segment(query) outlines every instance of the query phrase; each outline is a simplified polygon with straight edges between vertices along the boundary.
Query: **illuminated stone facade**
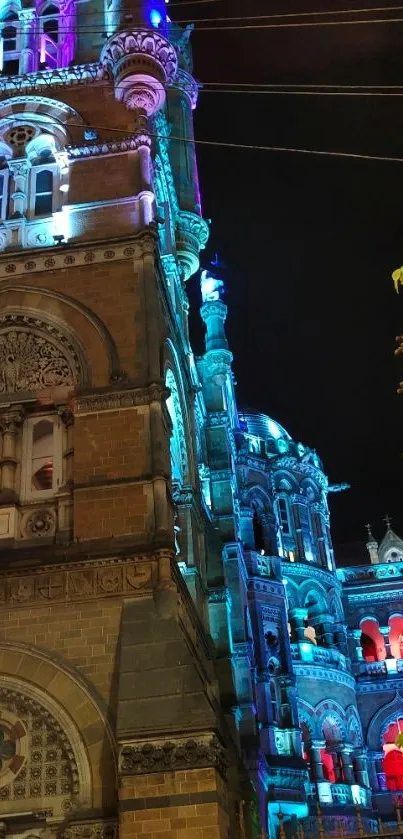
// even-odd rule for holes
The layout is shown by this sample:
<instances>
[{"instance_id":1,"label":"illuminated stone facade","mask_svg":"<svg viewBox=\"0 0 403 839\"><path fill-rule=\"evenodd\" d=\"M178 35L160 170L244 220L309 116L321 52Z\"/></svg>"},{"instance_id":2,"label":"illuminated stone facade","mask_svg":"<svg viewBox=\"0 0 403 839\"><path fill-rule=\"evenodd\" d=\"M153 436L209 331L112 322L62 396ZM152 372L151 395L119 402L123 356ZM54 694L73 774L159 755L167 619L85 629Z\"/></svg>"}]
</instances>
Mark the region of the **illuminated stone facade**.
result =
<instances>
[{"instance_id":1,"label":"illuminated stone facade","mask_svg":"<svg viewBox=\"0 0 403 839\"><path fill-rule=\"evenodd\" d=\"M227 313L222 280L212 272L201 272L202 318L206 328L205 354L195 359L189 342L186 280L196 273L209 230L201 214L192 120L198 89L193 79L189 33L168 21L164 2L135 0L38 2L26 8L17 0L1 5L0 163L0 833L8 839L116 839L255 839L261 830L275 837L280 806L286 827L305 817L308 832L316 833L316 802L324 804L327 826L354 826L356 804L369 826L374 817L367 767L368 746L371 784L387 815L386 794L379 796L381 737L399 737L399 606L394 604L388 641L386 616L355 609L354 593L368 578L336 575L329 527L328 484L317 454L298 443L273 419L237 410L225 324ZM382 593L382 609L394 590L400 561L393 561L382 576L379 562L367 584ZM385 704L378 727L367 716L374 703L361 702L365 685L374 685L376 676L376 713ZM389 657L377 652L376 618L384 641L394 645Z\"/></svg>"}]
</instances>

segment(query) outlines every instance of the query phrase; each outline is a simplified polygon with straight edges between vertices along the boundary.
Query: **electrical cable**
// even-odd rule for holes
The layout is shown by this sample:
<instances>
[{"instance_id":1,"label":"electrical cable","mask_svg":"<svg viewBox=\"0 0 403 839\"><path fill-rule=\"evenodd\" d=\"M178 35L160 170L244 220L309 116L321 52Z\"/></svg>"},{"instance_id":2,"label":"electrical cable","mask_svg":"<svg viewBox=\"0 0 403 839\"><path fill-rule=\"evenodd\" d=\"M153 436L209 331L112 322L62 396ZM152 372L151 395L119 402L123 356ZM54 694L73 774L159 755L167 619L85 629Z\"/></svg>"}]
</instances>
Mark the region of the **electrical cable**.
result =
<instances>
[{"instance_id":1,"label":"electrical cable","mask_svg":"<svg viewBox=\"0 0 403 839\"><path fill-rule=\"evenodd\" d=\"M403 17L396 18L391 17L389 18L374 18L351 20L342 20L328 21L330 20L276 23L262 23L240 24L205 26L196 26L193 31L193 34L207 31L210 32L258 30L293 29L348 26L390 24L397 24L403 22ZM62 34L80 33L85 34L91 34L109 37L105 32L105 25L101 25L97 28L93 28L92 23L88 27L84 24L79 25L66 28L59 27L58 32ZM26 26L17 28L20 33L27 33L39 35L44 33L38 28Z\"/></svg>"},{"instance_id":2,"label":"electrical cable","mask_svg":"<svg viewBox=\"0 0 403 839\"><path fill-rule=\"evenodd\" d=\"M354 96L367 97L372 96L380 98L399 98L403 96L403 85L313 85L271 84L253 85L253 83L223 83L207 82L198 84L199 93L254 95L259 94L275 95L330 96L349 97ZM0 78L0 92L19 93L24 89L24 84L16 84L14 90L1 87L1 75ZM95 78L91 81L98 87L112 87L113 82ZM44 83L36 86L37 91L51 90L53 85ZM182 90L192 90L193 86L182 85ZM176 88L165 85L164 89L168 92ZM16 77L3 76L4 79L9 79L11 83ZM116 84L114 89L118 89L120 85ZM215 88L215 84L220 86Z\"/></svg>"},{"instance_id":3,"label":"electrical cable","mask_svg":"<svg viewBox=\"0 0 403 839\"><path fill-rule=\"evenodd\" d=\"M293 153L298 154L370 161L403 163L403 157L364 154L288 147L238 143L210 140L184 138L170 134L165 135L147 131L148 136L157 139L182 142L191 145L197 145L218 147L230 149L238 149L256 151L263 151L279 153ZM144 135L144 129L128 134L127 130L109 126L91 125L69 122L69 127L117 133L125 135L124 139L129 140L140 134ZM12 122L19 121L23 122L27 119L11 114L5 119ZM104 139L99 141L101 144L109 141ZM54 124L60 124L53 120Z\"/></svg>"}]
</instances>

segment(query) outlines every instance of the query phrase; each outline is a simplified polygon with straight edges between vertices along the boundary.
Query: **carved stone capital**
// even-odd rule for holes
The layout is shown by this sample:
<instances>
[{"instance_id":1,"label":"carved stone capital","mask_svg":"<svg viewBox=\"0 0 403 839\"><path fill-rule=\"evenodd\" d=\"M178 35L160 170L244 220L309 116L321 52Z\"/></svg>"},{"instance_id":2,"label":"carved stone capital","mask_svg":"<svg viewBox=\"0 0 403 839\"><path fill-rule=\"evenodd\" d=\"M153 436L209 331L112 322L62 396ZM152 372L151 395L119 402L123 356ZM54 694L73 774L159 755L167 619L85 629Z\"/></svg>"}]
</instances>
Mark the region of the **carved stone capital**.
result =
<instances>
[{"instance_id":1,"label":"carved stone capital","mask_svg":"<svg viewBox=\"0 0 403 839\"><path fill-rule=\"evenodd\" d=\"M209 233L209 229L207 224L201 217L194 213L187 211L180 211L176 227L176 244L178 260L182 268L185 281L198 270L199 264L199 254L200 250L204 249L208 239Z\"/></svg>"},{"instance_id":2,"label":"carved stone capital","mask_svg":"<svg viewBox=\"0 0 403 839\"><path fill-rule=\"evenodd\" d=\"M134 745L123 745L120 752L119 761L120 773L127 775L136 775L153 773L168 772L179 770L215 767L224 775L226 768L226 762L224 748L215 736L208 739L206 738L195 740L185 740L173 742L167 741L154 741L145 743L140 746Z\"/></svg>"},{"instance_id":3,"label":"carved stone capital","mask_svg":"<svg viewBox=\"0 0 403 839\"><path fill-rule=\"evenodd\" d=\"M0 429L3 434L16 434L21 426L24 420L25 413L22 407L18 407L13 410L5 412L0 414Z\"/></svg>"},{"instance_id":4,"label":"carved stone capital","mask_svg":"<svg viewBox=\"0 0 403 839\"><path fill-rule=\"evenodd\" d=\"M115 33L105 44L100 57L101 64L108 73L113 77L115 84L115 95L117 99L125 104L128 109L139 109L149 116L160 110L165 100L165 86L173 81L177 68L177 56L174 47L158 31L142 30L128 30Z\"/></svg>"},{"instance_id":5,"label":"carved stone capital","mask_svg":"<svg viewBox=\"0 0 403 839\"><path fill-rule=\"evenodd\" d=\"M66 428L70 427L74 422L74 415L72 411L65 406L59 408L58 414Z\"/></svg>"}]
</instances>

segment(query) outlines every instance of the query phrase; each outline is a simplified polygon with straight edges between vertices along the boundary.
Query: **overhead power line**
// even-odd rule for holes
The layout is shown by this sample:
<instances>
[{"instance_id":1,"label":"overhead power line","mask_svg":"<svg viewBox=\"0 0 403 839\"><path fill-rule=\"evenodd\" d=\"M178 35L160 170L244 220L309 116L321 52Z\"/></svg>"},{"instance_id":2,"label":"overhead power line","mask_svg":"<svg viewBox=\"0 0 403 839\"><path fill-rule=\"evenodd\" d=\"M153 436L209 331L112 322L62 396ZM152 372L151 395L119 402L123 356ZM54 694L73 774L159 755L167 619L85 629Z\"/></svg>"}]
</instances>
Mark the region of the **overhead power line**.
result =
<instances>
[{"instance_id":1,"label":"overhead power line","mask_svg":"<svg viewBox=\"0 0 403 839\"><path fill-rule=\"evenodd\" d=\"M238 30L264 30L287 29L314 28L367 25L399 24L403 22L403 17L391 17L387 18L373 18L346 20L315 20L309 21L266 23L249 23L221 25L210 25L196 26L193 33L198 33L208 31L212 31L216 32ZM80 24L79 26L63 27L59 27L58 32L63 34L76 33L91 34L109 37L105 32L105 25L101 24L98 27L94 28L93 24ZM18 28L20 32L27 32L40 35L41 31L39 26L32 29L27 26ZM252 20L254 19L245 17L241 20ZM181 21L178 23L186 23L186 21Z\"/></svg>"},{"instance_id":2,"label":"overhead power line","mask_svg":"<svg viewBox=\"0 0 403 839\"><path fill-rule=\"evenodd\" d=\"M403 163L403 157L364 154L290 147L239 143L211 140L185 138L171 134L165 135L152 132L148 132L151 138L183 142L190 145L198 145L241 150L299 154L305 155L382 162ZM127 129L91 124L85 125L78 123L69 122L69 127L86 128L101 131L123 134L126 139L130 139L139 134L144 134L144 130L128 134ZM26 117L20 117L11 114L6 118L12 121L26 121ZM100 139L101 144L108 141Z\"/></svg>"}]
</instances>

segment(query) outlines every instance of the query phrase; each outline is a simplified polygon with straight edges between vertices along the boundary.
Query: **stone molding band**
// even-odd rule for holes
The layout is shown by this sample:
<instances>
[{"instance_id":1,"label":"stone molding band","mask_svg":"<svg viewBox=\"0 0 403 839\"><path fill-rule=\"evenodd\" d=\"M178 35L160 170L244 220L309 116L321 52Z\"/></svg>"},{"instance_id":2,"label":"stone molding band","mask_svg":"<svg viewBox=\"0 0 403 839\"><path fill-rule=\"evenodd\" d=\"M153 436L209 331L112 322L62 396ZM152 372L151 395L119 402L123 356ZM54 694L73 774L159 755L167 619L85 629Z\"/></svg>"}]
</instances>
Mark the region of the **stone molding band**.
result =
<instances>
[{"instance_id":1,"label":"stone molding band","mask_svg":"<svg viewBox=\"0 0 403 839\"><path fill-rule=\"evenodd\" d=\"M147 742L139 746L123 745L120 752L119 765L122 775L135 775L214 767L224 776L227 766L224 749L215 735L209 740L191 740L176 742L165 741L161 742Z\"/></svg>"},{"instance_id":2,"label":"stone molding band","mask_svg":"<svg viewBox=\"0 0 403 839\"><path fill-rule=\"evenodd\" d=\"M146 388L130 388L113 391L95 393L74 397L73 410L74 414L84 415L95 412L102 411L110 411L148 405L154 402L161 402L169 396L169 391L165 386L159 383L152 383Z\"/></svg>"},{"instance_id":3,"label":"stone molding band","mask_svg":"<svg viewBox=\"0 0 403 839\"><path fill-rule=\"evenodd\" d=\"M112 262L124 259L139 259L146 255L153 255L155 251L156 237L152 228L148 228L146 233L142 233L131 239L114 243L106 244L90 242L84 244L48 247L42 250L36 249L24 249L24 256L19 255L10 261L10 254L2 254L0 258L0 280L9 280L23 274L41 273L52 270L90 265L106 262Z\"/></svg>"}]
</instances>

